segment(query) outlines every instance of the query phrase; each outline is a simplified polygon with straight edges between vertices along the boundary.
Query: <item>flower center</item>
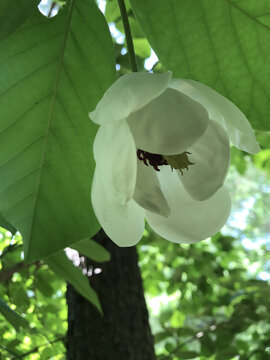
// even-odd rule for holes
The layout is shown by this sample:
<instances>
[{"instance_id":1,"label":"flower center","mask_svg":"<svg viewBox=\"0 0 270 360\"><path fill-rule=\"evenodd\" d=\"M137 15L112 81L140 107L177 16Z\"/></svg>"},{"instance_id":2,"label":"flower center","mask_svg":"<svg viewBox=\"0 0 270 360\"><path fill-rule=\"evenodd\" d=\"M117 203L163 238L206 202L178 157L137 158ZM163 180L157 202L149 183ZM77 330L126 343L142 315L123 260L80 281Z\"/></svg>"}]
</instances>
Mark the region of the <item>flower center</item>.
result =
<instances>
[{"instance_id":1,"label":"flower center","mask_svg":"<svg viewBox=\"0 0 270 360\"><path fill-rule=\"evenodd\" d=\"M137 156L140 161L143 161L146 166L152 166L156 171L160 171L161 170L157 167L159 166L166 165L170 165L172 170L175 169L181 170L180 171L183 176L183 172L182 169L187 169L188 171L188 166L194 164L189 160L188 155L192 153L186 151L180 154L176 155L165 155L155 154L144 151L138 148L137 152Z\"/></svg>"},{"instance_id":2,"label":"flower center","mask_svg":"<svg viewBox=\"0 0 270 360\"><path fill-rule=\"evenodd\" d=\"M158 167L158 166L167 165L167 162L162 155L158 154L155 154L144 151L140 149L138 149L137 152L137 156L139 160L143 161L146 166L151 165L156 171L160 171Z\"/></svg>"},{"instance_id":3,"label":"flower center","mask_svg":"<svg viewBox=\"0 0 270 360\"><path fill-rule=\"evenodd\" d=\"M183 172L182 169L187 169L188 171L188 166L190 165L194 165L194 163L189 160L188 155L192 154L191 153L186 151L182 153L177 155L168 155L164 156L165 159L168 165L170 165L172 170L175 169L181 170L180 171L183 176Z\"/></svg>"}]
</instances>

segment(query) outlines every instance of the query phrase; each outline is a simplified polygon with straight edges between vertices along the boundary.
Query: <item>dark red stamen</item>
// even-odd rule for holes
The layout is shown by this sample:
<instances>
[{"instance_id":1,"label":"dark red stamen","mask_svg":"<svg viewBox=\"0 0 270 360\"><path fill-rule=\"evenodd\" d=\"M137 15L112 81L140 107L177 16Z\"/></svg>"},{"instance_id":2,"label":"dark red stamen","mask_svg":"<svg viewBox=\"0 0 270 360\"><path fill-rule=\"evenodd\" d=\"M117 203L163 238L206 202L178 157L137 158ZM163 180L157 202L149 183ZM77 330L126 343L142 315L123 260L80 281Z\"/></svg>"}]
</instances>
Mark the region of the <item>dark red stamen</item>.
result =
<instances>
[{"instance_id":1,"label":"dark red stamen","mask_svg":"<svg viewBox=\"0 0 270 360\"><path fill-rule=\"evenodd\" d=\"M167 162L162 155L150 153L142 150L138 148L137 152L137 156L139 160L143 161L146 166L151 165L156 171L160 171L160 169L158 167L158 166L167 165Z\"/></svg>"}]
</instances>

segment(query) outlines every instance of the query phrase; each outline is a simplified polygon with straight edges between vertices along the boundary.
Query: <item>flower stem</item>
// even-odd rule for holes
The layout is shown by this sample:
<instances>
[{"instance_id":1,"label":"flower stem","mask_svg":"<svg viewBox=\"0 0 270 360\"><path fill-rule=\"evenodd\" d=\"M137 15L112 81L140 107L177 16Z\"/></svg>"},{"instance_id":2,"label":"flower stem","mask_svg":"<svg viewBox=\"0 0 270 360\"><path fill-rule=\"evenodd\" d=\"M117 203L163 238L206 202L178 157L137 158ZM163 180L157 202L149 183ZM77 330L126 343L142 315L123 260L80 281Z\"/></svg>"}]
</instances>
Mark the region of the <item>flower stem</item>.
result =
<instances>
[{"instance_id":1,"label":"flower stem","mask_svg":"<svg viewBox=\"0 0 270 360\"><path fill-rule=\"evenodd\" d=\"M128 52L129 60L132 72L138 72L138 68L137 66L136 59L133 42L129 23L128 18L127 12L124 0L118 0L118 3L124 28Z\"/></svg>"}]
</instances>

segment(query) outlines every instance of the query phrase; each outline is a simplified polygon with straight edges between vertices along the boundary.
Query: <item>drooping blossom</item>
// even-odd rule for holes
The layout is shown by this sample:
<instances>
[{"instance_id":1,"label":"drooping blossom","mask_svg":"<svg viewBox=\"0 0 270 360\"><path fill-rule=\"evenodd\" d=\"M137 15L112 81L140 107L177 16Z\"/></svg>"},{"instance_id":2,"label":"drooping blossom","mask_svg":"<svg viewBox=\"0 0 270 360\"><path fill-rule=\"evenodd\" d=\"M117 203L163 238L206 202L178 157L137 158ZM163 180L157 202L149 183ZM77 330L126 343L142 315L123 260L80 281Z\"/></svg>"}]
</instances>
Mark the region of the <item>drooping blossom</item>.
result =
<instances>
[{"instance_id":1,"label":"drooping blossom","mask_svg":"<svg viewBox=\"0 0 270 360\"><path fill-rule=\"evenodd\" d=\"M96 165L91 194L93 207L98 220L106 233L118 246L133 246L142 238L145 218L155 232L168 240L179 243L193 243L204 239L218 232L227 221L231 208L231 202L228 190L223 186L230 164L230 143L247 152L256 153L260 148L255 138L253 129L243 113L230 101L207 86L193 80L171 79L171 72L163 74L135 73L122 76L107 90L94 111L89 114L91 120L100 125L94 143L94 156Z\"/></svg>"}]
</instances>

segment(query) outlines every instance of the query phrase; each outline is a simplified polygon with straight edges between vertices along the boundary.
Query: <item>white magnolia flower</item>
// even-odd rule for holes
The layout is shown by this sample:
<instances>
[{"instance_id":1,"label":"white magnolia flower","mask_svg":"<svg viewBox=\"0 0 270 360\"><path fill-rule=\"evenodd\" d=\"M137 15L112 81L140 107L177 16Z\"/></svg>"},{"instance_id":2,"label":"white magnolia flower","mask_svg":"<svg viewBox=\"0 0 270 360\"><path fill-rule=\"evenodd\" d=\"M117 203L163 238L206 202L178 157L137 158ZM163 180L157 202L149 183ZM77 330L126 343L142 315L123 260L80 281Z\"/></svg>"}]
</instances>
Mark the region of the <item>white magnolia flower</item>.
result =
<instances>
[{"instance_id":1,"label":"white magnolia flower","mask_svg":"<svg viewBox=\"0 0 270 360\"><path fill-rule=\"evenodd\" d=\"M171 72L163 74L135 73L120 77L105 93L94 111L89 114L92 121L100 125L94 144L94 154L96 166L92 187L92 203L96 216L107 235L119 246L132 246L141 239L144 229L144 217L156 233L169 240L178 243L192 243L206 238L216 233L227 221L231 207L230 197L223 184L228 171L230 160L230 142L240 149L252 153L260 151L252 127L244 115L235 105L212 89L193 80L171 79Z\"/></svg>"}]
</instances>

